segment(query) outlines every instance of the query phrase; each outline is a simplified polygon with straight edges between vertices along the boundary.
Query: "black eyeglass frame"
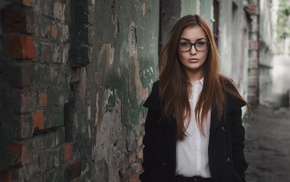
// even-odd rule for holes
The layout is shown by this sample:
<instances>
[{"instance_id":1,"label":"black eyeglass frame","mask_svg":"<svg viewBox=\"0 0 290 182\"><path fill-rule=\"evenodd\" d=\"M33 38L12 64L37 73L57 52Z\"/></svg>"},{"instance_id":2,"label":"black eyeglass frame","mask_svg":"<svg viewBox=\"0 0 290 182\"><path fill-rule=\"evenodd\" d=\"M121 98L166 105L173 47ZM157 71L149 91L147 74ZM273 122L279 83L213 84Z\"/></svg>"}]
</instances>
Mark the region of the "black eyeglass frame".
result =
<instances>
[{"instance_id":1,"label":"black eyeglass frame","mask_svg":"<svg viewBox=\"0 0 290 182\"><path fill-rule=\"evenodd\" d=\"M208 50L209 48L209 46L210 42L206 41L200 41L193 43L185 41L187 42L186 43L189 43L190 45L190 46L189 50L185 51L181 51L180 48L180 44L181 44L186 42L181 42L179 42L178 45L178 50L181 52L187 52L191 51L193 45L195 49L195 50L199 52L203 52ZM200 42L205 43L207 44L207 48L204 50L199 50L196 48L196 44L200 43L202 43Z\"/></svg>"}]
</instances>

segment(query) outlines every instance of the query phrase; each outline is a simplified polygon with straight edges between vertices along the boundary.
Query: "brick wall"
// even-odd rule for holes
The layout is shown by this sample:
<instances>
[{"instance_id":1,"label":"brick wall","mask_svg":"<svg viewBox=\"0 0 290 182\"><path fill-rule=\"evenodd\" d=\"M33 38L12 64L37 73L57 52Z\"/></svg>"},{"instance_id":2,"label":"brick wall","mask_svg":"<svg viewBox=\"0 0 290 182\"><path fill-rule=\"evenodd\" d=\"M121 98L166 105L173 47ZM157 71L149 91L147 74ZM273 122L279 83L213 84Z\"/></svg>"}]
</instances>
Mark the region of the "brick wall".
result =
<instances>
[{"instance_id":1,"label":"brick wall","mask_svg":"<svg viewBox=\"0 0 290 182\"><path fill-rule=\"evenodd\" d=\"M253 106L257 105L259 102L259 8L256 1L252 1L247 7L251 17L252 21L251 20L250 35L250 41L249 39L250 45L249 56L250 62L248 74L249 74L248 93L248 102Z\"/></svg>"},{"instance_id":2,"label":"brick wall","mask_svg":"<svg viewBox=\"0 0 290 182\"><path fill-rule=\"evenodd\" d=\"M67 13L64 9L69 8L69 3L64 1L18 0L6 1L1 8L1 66L0 70L1 84L1 130L0 181L64 181L70 178L64 173L70 170L70 165L64 161L70 161L70 143L65 143L64 112L64 104L68 102L69 90L70 92L68 79L70 70L68 64L68 23L66 20Z\"/></svg>"},{"instance_id":3,"label":"brick wall","mask_svg":"<svg viewBox=\"0 0 290 182\"><path fill-rule=\"evenodd\" d=\"M158 37L159 3L148 0L140 2L127 2L95 0L72 1L66 0L5 0L0 3L1 18L0 30L0 52L1 56L0 65L0 119L0 181L7 182L14 181L18 182L31 181L126 181L135 182L139 181L138 175L142 170L141 164L143 156L142 149L143 125L146 112L142 105L149 92L149 88L156 77L156 72L158 52Z\"/></svg>"}]
</instances>

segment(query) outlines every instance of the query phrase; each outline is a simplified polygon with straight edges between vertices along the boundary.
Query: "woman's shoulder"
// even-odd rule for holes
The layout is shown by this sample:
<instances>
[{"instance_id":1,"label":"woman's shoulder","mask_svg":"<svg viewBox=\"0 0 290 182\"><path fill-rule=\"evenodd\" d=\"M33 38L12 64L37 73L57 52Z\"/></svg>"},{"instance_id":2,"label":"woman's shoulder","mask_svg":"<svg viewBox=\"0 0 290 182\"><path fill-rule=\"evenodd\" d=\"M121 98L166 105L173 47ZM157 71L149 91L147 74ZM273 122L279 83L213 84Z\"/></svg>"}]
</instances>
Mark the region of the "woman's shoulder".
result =
<instances>
[{"instance_id":1,"label":"woman's shoulder","mask_svg":"<svg viewBox=\"0 0 290 182\"><path fill-rule=\"evenodd\" d=\"M162 105L161 100L159 94L159 80L155 81L152 85L152 87L151 92L143 105L144 107L155 110L160 111L162 110Z\"/></svg>"},{"instance_id":2,"label":"woman's shoulder","mask_svg":"<svg viewBox=\"0 0 290 182\"><path fill-rule=\"evenodd\" d=\"M235 82L230 78L223 75L221 75L220 78L223 84L224 89L226 97L227 105L227 111L229 112L238 108L240 108L246 105L247 104L245 100L242 97L239 92Z\"/></svg>"},{"instance_id":3,"label":"woman's shoulder","mask_svg":"<svg viewBox=\"0 0 290 182\"><path fill-rule=\"evenodd\" d=\"M220 79L222 84L222 86L226 94L226 95L230 95L235 96L239 98L241 97L239 91L239 90L236 84L233 79L230 78L226 76L222 75L220 75Z\"/></svg>"},{"instance_id":4,"label":"woman's shoulder","mask_svg":"<svg viewBox=\"0 0 290 182\"><path fill-rule=\"evenodd\" d=\"M221 81L224 85L226 89L237 90L237 87L234 81L232 81L234 80L224 75L220 75L220 79Z\"/></svg>"}]
</instances>

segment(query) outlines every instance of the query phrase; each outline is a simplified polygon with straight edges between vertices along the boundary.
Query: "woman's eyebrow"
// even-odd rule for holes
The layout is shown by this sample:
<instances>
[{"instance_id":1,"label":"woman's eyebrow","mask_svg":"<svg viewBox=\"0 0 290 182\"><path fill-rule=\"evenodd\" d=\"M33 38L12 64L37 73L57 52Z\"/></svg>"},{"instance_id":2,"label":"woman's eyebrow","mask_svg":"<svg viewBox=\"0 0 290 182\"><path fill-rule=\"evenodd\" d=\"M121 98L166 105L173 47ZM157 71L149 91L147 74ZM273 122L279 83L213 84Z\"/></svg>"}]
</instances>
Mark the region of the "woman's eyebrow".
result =
<instances>
[{"instance_id":1,"label":"woman's eyebrow","mask_svg":"<svg viewBox=\"0 0 290 182\"><path fill-rule=\"evenodd\" d=\"M190 40L185 38L180 38L180 40L183 40L191 42L190 41Z\"/></svg>"},{"instance_id":2,"label":"woman's eyebrow","mask_svg":"<svg viewBox=\"0 0 290 182\"><path fill-rule=\"evenodd\" d=\"M206 40L205 38L204 38L200 38L195 41Z\"/></svg>"},{"instance_id":3,"label":"woman's eyebrow","mask_svg":"<svg viewBox=\"0 0 290 182\"><path fill-rule=\"evenodd\" d=\"M195 43L197 41L206 40L206 38L198 38L200 39L196 39ZM180 40L182 40L189 41L190 43L190 39L184 38L180 38Z\"/></svg>"}]
</instances>

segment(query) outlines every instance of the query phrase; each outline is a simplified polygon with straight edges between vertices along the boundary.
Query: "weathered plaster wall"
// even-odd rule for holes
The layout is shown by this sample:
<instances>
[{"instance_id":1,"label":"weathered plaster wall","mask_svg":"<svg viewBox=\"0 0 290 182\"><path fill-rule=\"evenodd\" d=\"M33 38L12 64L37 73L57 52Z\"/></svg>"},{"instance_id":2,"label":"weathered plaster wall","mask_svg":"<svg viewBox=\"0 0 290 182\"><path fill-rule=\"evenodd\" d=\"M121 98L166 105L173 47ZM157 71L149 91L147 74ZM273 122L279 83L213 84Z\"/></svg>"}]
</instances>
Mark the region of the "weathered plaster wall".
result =
<instances>
[{"instance_id":1,"label":"weathered plaster wall","mask_svg":"<svg viewBox=\"0 0 290 182\"><path fill-rule=\"evenodd\" d=\"M213 2L209 1L199 0L200 1L199 5L200 11L200 15L204 17L208 22L211 25L213 22Z\"/></svg>"},{"instance_id":2,"label":"weathered plaster wall","mask_svg":"<svg viewBox=\"0 0 290 182\"><path fill-rule=\"evenodd\" d=\"M75 180L88 181L125 181L136 180L142 169L141 162L143 156L142 151L142 137L144 133L143 127L144 119L146 112L142 105L149 93L151 85L157 78L158 48L158 39L159 5L159 1L131 1L130 3L121 1L111 1L95 0L91 5L92 9L88 11L93 20L91 25L92 31L89 36L92 40L91 62L84 67L76 67L72 74L71 84L73 88L74 95L68 105L69 116L71 117L69 126L75 131L72 135L72 142L74 142L74 158L80 158L82 162L82 174Z\"/></svg>"},{"instance_id":3,"label":"weathered plaster wall","mask_svg":"<svg viewBox=\"0 0 290 182\"><path fill-rule=\"evenodd\" d=\"M248 79L249 57L249 42L250 20L249 13L244 9L248 6L242 1L237 1L237 0L232 2L232 23L231 27L232 31L232 40L231 44L232 52L232 58L231 77L236 83L238 87L240 92L244 98L247 98L248 92Z\"/></svg>"},{"instance_id":4,"label":"weathered plaster wall","mask_svg":"<svg viewBox=\"0 0 290 182\"><path fill-rule=\"evenodd\" d=\"M161 8L162 14L161 12L160 25L160 40L163 44L165 42L168 34L171 29L178 20L182 17L189 14L198 14L202 16L207 20L210 25L211 26L212 26L213 16L213 9L212 2L207 1L195 0L161 0L160 2Z\"/></svg>"},{"instance_id":5,"label":"weathered plaster wall","mask_svg":"<svg viewBox=\"0 0 290 182\"><path fill-rule=\"evenodd\" d=\"M181 15L180 15L181 17L189 14L199 14L200 12L200 0L180 0L181 4Z\"/></svg>"},{"instance_id":6,"label":"weathered plaster wall","mask_svg":"<svg viewBox=\"0 0 290 182\"><path fill-rule=\"evenodd\" d=\"M260 54L259 63L259 97L259 102L262 104L266 104L270 99L272 95L272 87L273 81L272 77L273 59L273 51L274 43L273 45L274 40L273 35L272 10L270 4L270 2L266 0L260 0L260 14L259 18L260 24L259 23L260 37L260 43L259 56Z\"/></svg>"},{"instance_id":7,"label":"weathered plaster wall","mask_svg":"<svg viewBox=\"0 0 290 182\"><path fill-rule=\"evenodd\" d=\"M180 0L160 0L160 8L161 12L160 16L160 38L161 44L164 44L167 38L167 36L171 29L181 16L182 14L181 12L182 8L181 6L182 4Z\"/></svg>"},{"instance_id":8,"label":"weathered plaster wall","mask_svg":"<svg viewBox=\"0 0 290 182\"><path fill-rule=\"evenodd\" d=\"M290 70L290 57L289 55L285 55L281 54L283 55L275 55L273 58L273 69L271 70L273 83L272 81L272 94L268 101L270 101L271 106L277 109L280 107L289 107L290 85L289 68Z\"/></svg>"},{"instance_id":9,"label":"weathered plaster wall","mask_svg":"<svg viewBox=\"0 0 290 182\"><path fill-rule=\"evenodd\" d=\"M248 55L249 48L249 44L250 20L249 13L245 9L247 5L242 1L231 1L222 0L220 3L220 15L219 34L220 32L219 41L219 45L218 45L220 56L221 65L221 69L222 73L234 80L238 87L240 92L244 98L247 98L248 92L248 80L249 54Z\"/></svg>"},{"instance_id":10,"label":"weathered plaster wall","mask_svg":"<svg viewBox=\"0 0 290 182\"><path fill-rule=\"evenodd\" d=\"M218 47L220 56L221 66L221 72L227 76L231 77L232 73L232 67L233 63L232 56L232 1L222 0L220 2L220 10L219 39L219 43Z\"/></svg>"}]
</instances>

